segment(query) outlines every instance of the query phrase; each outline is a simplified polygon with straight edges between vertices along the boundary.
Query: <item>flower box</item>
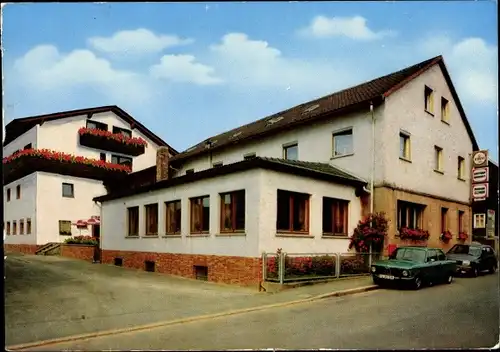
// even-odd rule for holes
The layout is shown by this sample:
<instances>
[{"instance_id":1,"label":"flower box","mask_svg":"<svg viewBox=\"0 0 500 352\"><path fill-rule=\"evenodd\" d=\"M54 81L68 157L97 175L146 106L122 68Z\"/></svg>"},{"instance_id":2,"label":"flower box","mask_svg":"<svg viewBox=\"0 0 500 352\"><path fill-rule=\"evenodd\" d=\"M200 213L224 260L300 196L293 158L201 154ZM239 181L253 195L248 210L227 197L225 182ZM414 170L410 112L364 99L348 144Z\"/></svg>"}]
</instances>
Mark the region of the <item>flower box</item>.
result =
<instances>
[{"instance_id":1,"label":"flower box","mask_svg":"<svg viewBox=\"0 0 500 352\"><path fill-rule=\"evenodd\" d=\"M427 241L430 236L429 232L425 230L419 229L400 228L402 229L399 230L399 235L400 239L407 240L416 241L414 242L423 241Z\"/></svg>"},{"instance_id":2,"label":"flower box","mask_svg":"<svg viewBox=\"0 0 500 352\"><path fill-rule=\"evenodd\" d=\"M109 163L104 161L82 157L45 149L27 149L18 152L10 156L3 159L3 167L4 185L35 172L40 171L77 177L101 180L108 180L124 178L131 171L129 166Z\"/></svg>"},{"instance_id":3,"label":"flower box","mask_svg":"<svg viewBox=\"0 0 500 352\"><path fill-rule=\"evenodd\" d=\"M460 232L458 235L458 240L462 241L466 241L468 238L469 237L467 233L465 232Z\"/></svg>"},{"instance_id":4,"label":"flower box","mask_svg":"<svg viewBox=\"0 0 500 352\"><path fill-rule=\"evenodd\" d=\"M442 233L440 237L441 241L445 242L443 243L448 243L453 237L450 231L446 231Z\"/></svg>"},{"instance_id":5,"label":"flower box","mask_svg":"<svg viewBox=\"0 0 500 352\"><path fill-rule=\"evenodd\" d=\"M84 128L80 128L78 132L80 144L87 147L109 151L127 155L136 156L144 154L147 143L144 139L140 138L128 137L120 133L114 133L97 129Z\"/></svg>"}]
</instances>

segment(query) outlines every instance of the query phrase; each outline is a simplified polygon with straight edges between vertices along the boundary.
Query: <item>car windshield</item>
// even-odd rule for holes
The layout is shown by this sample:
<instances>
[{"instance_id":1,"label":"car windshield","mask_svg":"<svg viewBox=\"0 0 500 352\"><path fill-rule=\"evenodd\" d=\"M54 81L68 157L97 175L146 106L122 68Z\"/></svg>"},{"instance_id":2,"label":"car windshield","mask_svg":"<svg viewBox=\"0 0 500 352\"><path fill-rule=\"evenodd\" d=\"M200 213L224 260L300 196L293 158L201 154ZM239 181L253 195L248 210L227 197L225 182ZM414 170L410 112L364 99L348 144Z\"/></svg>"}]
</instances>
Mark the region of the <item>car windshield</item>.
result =
<instances>
[{"instance_id":1,"label":"car windshield","mask_svg":"<svg viewBox=\"0 0 500 352\"><path fill-rule=\"evenodd\" d=\"M398 248L391 258L393 259L404 260L409 260L419 262L424 262L425 260L425 251L423 250L411 248Z\"/></svg>"},{"instance_id":2,"label":"car windshield","mask_svg":"<svg viewBox=\"0 0 500 352\"><path fill-rule=\"evenodd\" d=\"M475 256L479 256L481 254L481 250L479 247L475 247L466 245L455 245L454 247L450 249L448 253L451 254L466 254Z\"/></svg>"}]
</instances>

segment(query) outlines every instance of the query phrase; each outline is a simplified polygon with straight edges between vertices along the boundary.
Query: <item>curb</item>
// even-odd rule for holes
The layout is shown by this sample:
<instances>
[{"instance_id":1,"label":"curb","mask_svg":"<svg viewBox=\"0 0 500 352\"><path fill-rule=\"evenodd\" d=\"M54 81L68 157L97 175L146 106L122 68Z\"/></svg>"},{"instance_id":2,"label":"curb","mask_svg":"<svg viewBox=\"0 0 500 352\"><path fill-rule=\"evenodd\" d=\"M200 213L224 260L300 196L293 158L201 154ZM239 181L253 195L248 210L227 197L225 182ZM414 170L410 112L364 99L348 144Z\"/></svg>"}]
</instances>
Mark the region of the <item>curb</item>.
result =
<instances>
[{"instance_id":1,"label":"curb","mask_svg":"<svg viewBox=\"0 0 500 352\"><path fill-rule=\"evenodd\" d=\"M7 351L20 350L68 342L121 334L131 332L136 332L155 328L181 324L186 323L211 319L220 317L240 314L293 305L315 301L331 297L338 297L360 293L375 290L379 288L376 284L367 286L332 292L298 300L270 304L266 305L228 311L220 313L211 314L191 317L174 320L155 323L126 328L117 329L83 334L51 339L28 343L9 346L5 347Z\"/></svg>"}]
</instances>

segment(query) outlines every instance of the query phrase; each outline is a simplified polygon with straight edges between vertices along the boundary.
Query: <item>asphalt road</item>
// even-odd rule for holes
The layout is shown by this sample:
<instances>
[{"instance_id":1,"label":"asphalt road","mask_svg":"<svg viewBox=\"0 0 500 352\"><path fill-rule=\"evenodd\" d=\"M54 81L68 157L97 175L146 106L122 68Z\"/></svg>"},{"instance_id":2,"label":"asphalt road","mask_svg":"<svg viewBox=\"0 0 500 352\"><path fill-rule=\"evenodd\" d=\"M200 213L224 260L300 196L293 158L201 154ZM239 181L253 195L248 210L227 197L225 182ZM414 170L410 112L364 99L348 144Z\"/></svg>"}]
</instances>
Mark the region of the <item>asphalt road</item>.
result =
<instances>
[{"instance_id":1,"label":"asphalt road","mask_svg":"<svg viewBox=\"0 0 500 352\"><path fill-rule=\"evenodd\" d=\"M493 347L499 340L499 275L486 275L475 279L467 278L456 279L453 284L427 287L419 291L386 289L338 298L334 298L298 305L186 324L87 340L48 346L32 350L53 350L160 349L182 350L189 349L248 349L271 348L302 349L328 348L353 349L459 348Z\"/></svg>"}]
</instances>

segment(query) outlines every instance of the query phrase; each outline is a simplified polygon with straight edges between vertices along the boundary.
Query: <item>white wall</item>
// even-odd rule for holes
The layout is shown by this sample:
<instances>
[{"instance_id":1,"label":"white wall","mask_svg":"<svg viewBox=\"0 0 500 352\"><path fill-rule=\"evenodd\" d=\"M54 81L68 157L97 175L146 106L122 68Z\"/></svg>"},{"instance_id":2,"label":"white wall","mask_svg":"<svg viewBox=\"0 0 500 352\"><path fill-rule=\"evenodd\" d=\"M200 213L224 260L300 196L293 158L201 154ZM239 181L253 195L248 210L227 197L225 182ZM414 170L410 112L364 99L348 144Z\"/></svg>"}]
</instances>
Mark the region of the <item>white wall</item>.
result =
<instances>
[{"instance_id":1,"label":"white wall","mask_svg":"<svg viewBox=\"0 0 500 352\"><path fill-rule=\"evenodd\" d=\"M38 142L37 138L37 134L39 126L37 125L32 128L8 144L7 146L3 147L3 157L11 156L15 151L24 149L25 146L31 143L33 148L37 148Z\"/></svg>"},{"instance_id":2,"label":"white wall","mask_svg":"<svg viewBox=\"0 0 500 352\"><path fill-rule=\"evenodd\" d=\"M348 239L322 239L322 197L326 196L350 200L349 217L349 234L360 219L361 209L359 198L355 196L353 188L321 181L257 169L196 182L103 203L101 209L101 229L102 249L107 250L114 250L216 255L228 255L250 257L259 257L262 251L273 252L280 247L289 252L347 252ZM311 206L311 238L294 238L276 237L277 195L277 188L293 191L312 193ZM219 193L244 189L246 192L246 226L245 235L219 236L220 202ZM210 194L211 207L210 212L210 234L205 237L197 237L189 236L189 198ZM182 199L182 236L162 238L165 232L164 201ZM159 202L159 238L144 237L144 205ZM139 238L126 238L127 228L127 207L139 206Z\"/></svg>"},{"instance_id":3,"label":"white wall","mask_svg":"<svg viewBox=\"0 0 500 352\"><path fill-rule=\"evenodd\" d=\"M101 152L106 152L106 161L111 162L111 154L122 155L117 153L113 153L103 150L85 147L79 144L79 137L78 130L82 127L86 127L86 115L79 116L46 122L39 128L38 141L39 139L38 148L44 148L96 159L99 159ZM138 171L156 164L156 152L159 147L136 129L132 129L132 137L142 137L148 144L143 155L133 157L133 171ZM130 129L130 125L111 112L107 112L93 115L91 120L101 122L108 124L108 131L112 131L112 126L116 126L122 128Z\"/></svg>"},{"instance_id":4,"label":"white wall","mask_svg":"<svg viewBox=\"0 0 500 352\"><path fill-rule=\"evenodd\" d=\"M366 179L370 179L371 143L371 115L368 108L367 111L334 118L288 131L262 139L239 144L223 150L214 152L212 156L212 162L223 161L225 165L243 160L244 155L250 153L256 153L257 156L283 158L283 145L292 142L298 142L298 160L329 163L344 169L348 170L358 176ZM354 155L333 158L333 132L353 126L353 135ZM208 154L187 161L176 175L184 175L186 170L193 168L197 172L211 167ZM376 179L382 179L383 159L380 154L377 158ZM383 121L382 109L375 109L375 114L378 121ZM379 139L376 150L380 150L383 140ZM377 126L377 133L381 134L381 127Z\"/></svg>"},{"instance_id":5,"label":"white wall","mask_svg":"<svg viewBox=\"0 0 500 352\"><path fill-rule=\"evenodd\" d=\"M36 236L35 236L37 228L36 213L36 172L15 181L3 187L4 193L4 208L3 206L5 227L7 222L10 222L11 235L6 236L5 244L36 244ZM26 234L26 219L31 218L31 234ZM24 235L19 235L19 220L24 219ZM17 221L17 234L12 236L12 221ZM17 185L21 185L21 198L16 200L16 189ZM9 202L7 202L7 189L11 189L11 197Z\"/></svg>"},{"instance_id":6,"label":"white wall","mask_svg":"<svg viewBox=\"0 0 500 352\"><path fill-rule=\"evenodd\" d=\"M348 218L348 235L351 236L361 217L361 201L356 195L353 187L307 178L270 171L262 171L260 177L261 190L260 207L261 216L259 226L259 251L274 252L279 248L288 253L319 253L348 252L349 238L322 238L322 219L323 197L330 197L349 201ZM279 237L276 230L277 210L277 189L310 194L310 236L304 237Z\"/></svg>"},{"instance_id":7,"label":"white wall","mask_svg":"<svg viewBox=\"0 0 500 352\"><path fill-rule=\"evenodd\" d=\"M260 200L259 187L259 169L196 182L116 200L102 203L101 210L101 234L102 250L113 250L180 253L189 254L228 255L251 257L259 256L258 245L258 232L259 212L257 211ZM219 236L220 202L219 193L241 190L245 189L245 205L246 211L245 218L246 230L244 236L240 234L233 236ZM210 195L210 235L203 237L199 235L189 236L189 198ZM165 231L165 211L164 202L181 199L182 237L175 237L163 238ZM159 203L159 238L144 238L145 228L145 215L144 204ZM127 230L127 207L139 206L139 232L140 238L126 238Z\"/></svg>"},{"instance_id":8,"label":"white wall","mask_svg":"<svg viewBox=\"0 0 500 352\"><path fill-rule=\"evenodd\" d=\"M53 174L40 172L37 172L37 187L38 191L37 204L37 244L45 244L49 242L63 242L69 236L59 236L59 220L68 220L73 223L80 219L85 220L100 214L100 207L92 201L93 198L105 194L106 192L104 187L100 181ZM67 198L62 196L62 183L70 183L74 185L74 198ZM72 226L72 236L80 235L80 231L74 226ZM81 235L91 235L91 227L89 226L88 231L81 230Z\"/></svg>"},{"instance_id":9,"label":"white wall","mask_svg":"<svg viewBox=\"0 0 500 352\"><path fill-rule=\"evenodd\" d=\"M470 186L470 153L472 153L472 144L455 103L440 68L436 65L388 97L385 104L385 122L381 139L387 141L384 158L386 181L400 187L451 198L465 202L469 202ZM399 159L399 134L401 128L411 134L411 163ZM434 117L427 113L424 109L424 90L425 84L434 90ZM434 172L434 145L443 148L444 175ZM447 99L450 105L450 124L446 124L441 121L440 105L442 96ZM465 182L457 179L458 156L465 158Z\"/></svg>"}]
</instances>

